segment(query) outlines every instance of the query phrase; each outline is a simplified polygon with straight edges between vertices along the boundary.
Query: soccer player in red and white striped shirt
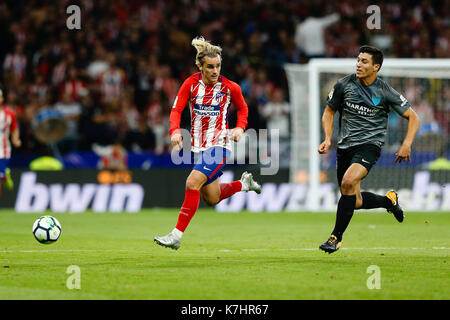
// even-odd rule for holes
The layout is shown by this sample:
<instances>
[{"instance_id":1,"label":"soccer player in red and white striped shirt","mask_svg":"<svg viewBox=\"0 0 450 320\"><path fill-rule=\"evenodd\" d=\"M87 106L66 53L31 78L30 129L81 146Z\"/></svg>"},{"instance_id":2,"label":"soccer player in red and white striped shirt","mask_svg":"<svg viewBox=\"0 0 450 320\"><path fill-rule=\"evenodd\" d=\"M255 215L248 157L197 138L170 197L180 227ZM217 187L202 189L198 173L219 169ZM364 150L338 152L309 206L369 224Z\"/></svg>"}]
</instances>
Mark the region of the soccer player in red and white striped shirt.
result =
<instances>
[{"instance_id":1,"label":"soccer player in red and white striped shirt","mask_svg":"<svg viewBox=\"0 0 450 320\"><path fill-rule=\"evenodd\" d=\"M17 148L21 146L21 143L19 129L14 111L8 108L3 104L4 100L3 96L3 92L0 88L0 196L1 194L1 184L5 183L7 189L13 189L13 182L10 176L10 169L8 168L9 162L11 155L11 148L10 137L13 144Z\"/></svg>"},{"instance_id":2,"label":"soccer player in red and white striped shirt","mask_svg":"<svg viewBox=\"0 0 450 320\"><path fill-rule=\"evenodd\" d=\"M170 131L172 147L180 150L182 146L182 136L180 132L180 121L182 112L188 102L191 114L191 149L194 153L195 165L186 182L185 198L181 208L176 226L167 236L153 238L157 244L174 249L179 249L182 235L198 208L201 195L207 204L212 206L240 191L250 191L261 192L261 187L254 180L250 173L244 172L240 180L229 183L219 183L218 179L222 174L222 170L226 163L226 159L231 155L231 139L236 142L240 140L247 125L248 109L243 97L240 86L220 75L221 65L221 48L211 44L202 37L193 39L192 44L197 50L196 64L201 71L186 79L179 90L172 108L170 119ZM229 132L227 117L231 102L237 109L237 126Z\"/></svg>"}]
</instances>

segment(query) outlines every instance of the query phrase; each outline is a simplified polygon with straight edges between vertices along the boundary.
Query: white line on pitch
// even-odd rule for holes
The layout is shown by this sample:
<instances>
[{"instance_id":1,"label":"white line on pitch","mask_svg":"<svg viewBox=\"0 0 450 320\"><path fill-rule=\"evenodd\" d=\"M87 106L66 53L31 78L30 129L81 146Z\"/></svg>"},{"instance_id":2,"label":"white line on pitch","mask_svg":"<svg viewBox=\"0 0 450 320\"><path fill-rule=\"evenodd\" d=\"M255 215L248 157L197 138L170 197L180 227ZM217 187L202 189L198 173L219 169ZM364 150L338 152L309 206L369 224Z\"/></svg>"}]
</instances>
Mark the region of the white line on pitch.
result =
<instances>
[{"instance_id":1,"label":"white line on pitch","mask_svg":"<svg viewBox=\"0 0 450 320\"><path fill-rule=\"evenodd\" d=\"M87 249L56 249L54 250L0 250L0 253L61 253L94 252L128 252L131 250L125 249L107 249L103 250ZM319 248L257 248L250 248L248 249L222 249L217 251L222 252L235 252L237 251L252 252L283 251L315 251ZM373 248L342 248L339 250L450 250L450 247L442 247L420 248L410 248L402 247L404 248L382 247L375 247Z\"/></svg>"},{"instance_id":2,"label":"white line on pitch","mask_svg":"<svg viewBox=\"0 0 450 320\"><path fill-rule=\"evenodd\" d=\"M52 253L63 253L90 252L127 252L131 250L123 249L117 249L105 250L85 249L56 249L54 250L1 250L0 253Z\"/></svg>"},{"instance_id":3,"label":"white line on pitch","mask_svg":"<svg viewBox=\"0 0 450 320\"><path fill-rule=\"evenodd\" d=\"M255 248L253 249L235 249L231 250L229 249L219 250L221 252L246 251L244 252L270 251L314 251L319 249L317 248L282 248L278 249L272 248L274 249L264 248ZM431 250L449 250L450 248L450 247L442 247L420 248L391 248L393 247L386 248L380 247L376 247L374 248L342 248L339 250Z\"/></svg>"}]
</instances>

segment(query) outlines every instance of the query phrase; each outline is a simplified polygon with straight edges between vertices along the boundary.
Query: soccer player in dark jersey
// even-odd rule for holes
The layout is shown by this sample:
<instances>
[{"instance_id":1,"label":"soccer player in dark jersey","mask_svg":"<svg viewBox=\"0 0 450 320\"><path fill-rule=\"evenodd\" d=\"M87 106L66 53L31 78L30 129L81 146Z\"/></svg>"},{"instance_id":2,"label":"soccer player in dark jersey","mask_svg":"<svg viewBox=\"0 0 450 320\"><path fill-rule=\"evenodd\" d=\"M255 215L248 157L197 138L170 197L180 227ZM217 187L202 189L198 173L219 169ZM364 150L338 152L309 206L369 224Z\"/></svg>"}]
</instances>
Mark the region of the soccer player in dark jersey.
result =
<instances>
[{"instance_id":1,"label":"soccer player in dark jersey","mask_svg":"<svg viewBox=\"0 0 450 320\"><path fill-rule=\"evenodd\" d=\"M326 107L322 117L322 126L326 137L317 150L321 154L327 153L331 144L335 112L339 111L339 133L337 153L337 175L341 196L338 202L335 227L328 240L318 247L329 254L341 248L343 234L353 215L355 209L362 209L385 208L401 223L404 218L403 211L398 202L398 195L393 189L383 196L368 192L361 192L360 183L367 175L372 167L378 161L387 131L388 117L389 112L393 110L409 121L406 135L396 155L394 162L399 163L410 160L411 146L419 127L419 118L406 99L391 87L388 83L376 76L383 63L383 52L376 47L364 45L360 48L356 66L356 74L349 75L339 80L329 94Z\"/></svg>"}]
</instances>

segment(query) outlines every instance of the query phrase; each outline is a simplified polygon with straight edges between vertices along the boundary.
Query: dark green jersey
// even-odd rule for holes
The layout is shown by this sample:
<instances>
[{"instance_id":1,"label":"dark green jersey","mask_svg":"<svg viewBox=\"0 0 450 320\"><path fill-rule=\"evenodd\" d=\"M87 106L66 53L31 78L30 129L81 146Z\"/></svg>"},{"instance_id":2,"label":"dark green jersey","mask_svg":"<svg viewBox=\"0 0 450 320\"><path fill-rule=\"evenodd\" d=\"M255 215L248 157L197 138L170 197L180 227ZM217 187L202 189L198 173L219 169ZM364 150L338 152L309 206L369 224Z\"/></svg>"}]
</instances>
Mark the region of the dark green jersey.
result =
<instances>
[{"instance_id":1,"label":"dark green jersey","mask_svg":"<svg viewBox=\"0 0 450 320\"><path fill-rule=\"evenodd\" d=\"M337 81L334 87L328 95L327 103L333 110L338 111L340 115L339 122L339 134L338 147L344 149L353 146L368 143L374 144L380 147L384 144L387 131L388 119L388 115L391 109L401 115L410 107L410 103L400 94L396 91L385 81L377 77L375 81L369 86L365 86L359 83L355 74L351 74Z\"/></svg>"}]
</instances>

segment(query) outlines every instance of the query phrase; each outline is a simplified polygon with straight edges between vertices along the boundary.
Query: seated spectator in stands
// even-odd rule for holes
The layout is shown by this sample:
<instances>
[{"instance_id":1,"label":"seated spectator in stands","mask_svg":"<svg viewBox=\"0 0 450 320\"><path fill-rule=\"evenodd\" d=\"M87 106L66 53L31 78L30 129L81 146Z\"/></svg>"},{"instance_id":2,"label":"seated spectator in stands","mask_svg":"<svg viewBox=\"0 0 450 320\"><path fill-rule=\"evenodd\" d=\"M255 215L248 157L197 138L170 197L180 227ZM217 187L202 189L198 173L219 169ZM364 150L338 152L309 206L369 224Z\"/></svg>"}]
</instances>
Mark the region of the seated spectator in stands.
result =
<instances>
[{"instance_id":1,"label":"seated spectator in stands","mask_svg":"<svg viewBox=\"0 0 450 320\"><path fill-rule=\"evenodd\" d=\"M154 149L155 145L155 138L152 130L146 124L144 113L140 114L136 107L132 102L131 93L128 92L122 96L120 100L121 104L121 109L124 115L126 121L126 125L127 129L123 137L123 145L127 150L131 150L135 152L150 151Z\"/></svg>"},{"instance_id":2,"label":"seated spectator in stands","mask_svg":"<svg viewBox=\"0 0 450 320\"><path fill-rule=\"evenodd\" d=\"M127 78L124 70L118 66L117 61L115 54L111 53L108 56L108 68L100 74L98 79L100 84L102 98L104 102L111 102L119 99L125 88L127 82Z\"/></svg>"},{"instance_id":3,"label":"seated spectator in stands","mask_svg":"<svg viewBox=\"0 0 450 320\"><path fill-rule=\"evenodd\" d=\"M70 66L68 72L68 79L62 83L60 90L60 98L67 94L71 95L73 101L78 103L81 95L85 95L87 90L86 84L78 76L78 70L74 66Z\"/></svg>"},{"instance_id":4,"label":"seated spectator in stands","mask_svg":"<svg viewBox=\"0 0 450 320\"><path fill-rule=\"evenodd\" d=\"M330 26L339 21L340 17L337 13L329 15L322 18L319 14L308 16L305 20L298 24L295 30L295 38L296 44L298 48L308 59L318 57L325 57L325 48L324 33L326 28Z\"/></svg>"},{"instance_id":5,"label":"seated spectator in stands","mask_svg":"<svg viewBox=\"0 0 450 320\"><path fill-rule=\"evenodd\" d=\"M284 91L280 88L276 88L270 98L268 103L263 107L262 112L267 122L268 134L271 146L268 150L272 150L273 143L278 143L279 151L280 167L289 167L289 161L290 128L289 124L290 106L286 100ZM278 132L279 137L278 141L274 140L272 129Z\"/></svg>"},{"instance_id":6,"label":"seated spectator in stands","mask_svg":"<svg viewBox=\"0 0 450 320\"><path fill-rule=\"evenodd\" d=\"M25 77L25 73L27 65L27 59L24 53L24 48L23 44L19 43L18 45L17 43L13 52L7 54L4 60L3 65L3 70L13 77L17 79L22 81Z\"/></svg>"},{"instance_id":7,"label":"seated spectator in stands","mask_svg":"<svg viewBox=\"0 0 450 320\"><path fill-rule=\"evenodd\" d=\"M98 166L99 169L120 170L126 170L128 167L128 158L127 151L118 141L110 145L103 146L95 144L93 145L93 149L96 154L99 155L100 159Z\"/></svg>"},{"instance_id":8,"label":"seated spectator in stands","mask_svg":"<svg viewBox=\"0 0 450 320\"><path fill-rule=\"evenodd\" d=\"M280 88L276 88L271 96L268 102L262 109L262 113L266 119L267 123L267 128L269 131L273 129L278 130L280 138L289 138L290 134L289 124L290 106L286 100L284 91Z\"/></svg>"},{"instance_id":9,"label":"seated spectator in stands","mask_svg":"<svg viewBox=\"0 0 450 320\"><path fill-rule=\"evenodd\" d=\"M54 106L54 109L62 113L66 121L67 127L66 133L63 138L58 144L61 153L68 153L72 152L77 151L79 137L78 130L78 125L82 111L82 108L80 103L73 100L73 96L70 92L66 92L63 96L62 101L58 101Z\"/></svg>"},{"instance_id":10,"label":"seated spectator in stands","mask_svg":"<svg viewBox=\"0 0 450 320\"><path fill-rule=\"evenodd\" d=\"M46 82L44 76L38 73L37 72L35 81L28 88L29 97L33 99L42 100L44 100L47 95L50 88L48 84Z\"/></svg>"},{"instance_id":11,"label":"seated spectator in stands","mask_svg":"<svg viewBox=\"0 0 450 320\"><path fill-rule=\"evenodd\" d=\"M432 133L443 134L443 128L435 118L432 106L425 100L423 100L415 104L415 110L421 120L421 124L417 134L418 136L427 134L428 133Z\"/></svg>"},{"instance_id":12,"label":"seated spectator in stands","mask_svg":"<svg viewBox=\"0 0 450 320\"><path fill-rule=\"evenodd\" d=\"M161 96L160 92L156 91L152 91L150 95L149 103L145 112L146 124L149 129L153 132L155 140L155 144L154 149L155 153L160 154L165 150L166 144L165 142L169 127L169 123L168 118L164 115L163 111L163 107L161 101Z\"/></svg>"}]
</instances>

